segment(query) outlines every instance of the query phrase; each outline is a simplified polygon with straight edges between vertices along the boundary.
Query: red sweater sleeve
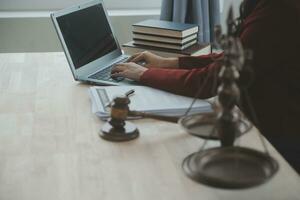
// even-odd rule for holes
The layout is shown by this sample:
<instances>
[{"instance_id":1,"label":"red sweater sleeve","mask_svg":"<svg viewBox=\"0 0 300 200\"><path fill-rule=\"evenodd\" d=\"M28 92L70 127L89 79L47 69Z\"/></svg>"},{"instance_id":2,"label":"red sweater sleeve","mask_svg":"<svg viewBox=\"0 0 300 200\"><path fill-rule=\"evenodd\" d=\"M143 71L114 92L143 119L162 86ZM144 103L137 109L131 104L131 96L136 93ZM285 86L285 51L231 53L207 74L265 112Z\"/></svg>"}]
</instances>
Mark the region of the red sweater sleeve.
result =
<instances>
[{"instance_id":1,"label":"red sweater sleeve","mask_svg":"<svg viewBox=\"0 0 300 200\"><path fill-rule=\"evenodd\" d=\"M216 93L216 86L215 82L218 71L219 71L220 65L216 62L217 63L212 63L208 66L196 69L172 69L150 68L141 76L140 81L143 84L152 87L164 90L178 94L193 97L201 87L201 93L199 98L208 98L214 96Z\"/></svg>"},{"instance_id":2,"label":"red sweater sleeve","mask_svg":"<svg viewBox=\"0 0 300 200\"><path fill-rule=\"evenodd\" d=\"M223 58L223 53L218 54L214 53L211 54L198 56L185 56L179 57L179 64L180 68L186 69L199 68L205 67L217 60L219 60Z\"/></svg>"}]
</instances>

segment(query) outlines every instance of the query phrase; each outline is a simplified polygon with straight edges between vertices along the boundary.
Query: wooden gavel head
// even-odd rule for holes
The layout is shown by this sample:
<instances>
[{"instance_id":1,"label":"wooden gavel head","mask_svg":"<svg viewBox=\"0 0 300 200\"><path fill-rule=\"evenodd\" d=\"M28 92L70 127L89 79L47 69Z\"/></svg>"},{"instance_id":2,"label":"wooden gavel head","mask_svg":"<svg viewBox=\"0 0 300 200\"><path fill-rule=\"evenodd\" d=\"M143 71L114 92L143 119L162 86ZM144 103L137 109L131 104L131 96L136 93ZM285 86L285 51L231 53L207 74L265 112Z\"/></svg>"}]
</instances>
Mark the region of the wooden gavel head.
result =
<instances>
[{"instance_id":1,"label":"wooden gavel head","mask_svg":"<svg viewBox=\"0 0 300 200\"><path fill-rule=\"evenodd\" d=\"M127 118L129 110L129 106L128 106L130 102L129 98L126 96L120 96L115 98L114 97L111 107L111 112L110 114L111 118L109 121L109 122L112 126L116 128L120 128L120 129L124 127L126 118Z\"/></svg>"},{"instance_id":2,"label":"wooden gavel head","mask_svg":"<svg viewBox=\"0 0 300 200\"><path fill-rule=\"evenodd\" d=\"M134 139L138 137L139 136L139 132L137 128L134 124L127 121L126 120L127 117L129 112L129 106L128 106L130 102L129 98L126 96L121 96L114 98L112 103L111 106L111 112L110 114L111 118L107 121L109 122L105 123L100 132L100 136L104 139L112 141L126 141Z\"/></svg>"}]
</instances>

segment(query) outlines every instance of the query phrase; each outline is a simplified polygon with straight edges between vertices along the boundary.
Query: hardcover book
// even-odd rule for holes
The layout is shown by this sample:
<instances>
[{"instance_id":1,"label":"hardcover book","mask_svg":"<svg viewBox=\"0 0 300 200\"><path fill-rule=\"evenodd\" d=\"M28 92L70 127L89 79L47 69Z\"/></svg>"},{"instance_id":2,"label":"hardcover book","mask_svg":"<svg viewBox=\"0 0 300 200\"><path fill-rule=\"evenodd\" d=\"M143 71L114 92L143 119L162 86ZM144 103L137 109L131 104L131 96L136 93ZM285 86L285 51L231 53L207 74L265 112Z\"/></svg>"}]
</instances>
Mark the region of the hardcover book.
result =
<instances>
[{"instance_id":1,"label":"hardcover book","mask_svg":"<svg viewBox=\"0 0 300 200\"><path fill-rule=\"evenodd\" d=\"M207 43L201 44L197 43L186 49L182 50L166 49L157 47L153 47L141 45L135 45L132 41L122 45L122 48L126 54L131 55L145 51L148 51L163 57L170 57L189 56L195 56L206 55L210 53L211 53L211 45Z\"/></svg>"},{"instance_id":2,"label":"hardcover book","mask_svg":"<svg viewBox=\"0 0 300 200\"><path fill-rule=\"evenodd\" d=\"M193 40L197 39L197 34L194 34L184 38L177 38L162 36L158 36L154 35L146 34L133 33L133 40L142 40L147 41L158 42L174 44L180 45L185 44Z\"/></svg>"},{"instance_id":3,"label":"hardcover book","mask_svg":"<svg viewBox=\"0 0 300 200\"><path fill-rule=\"evenodd\" d=\"M142 40L134 40L134 44L137 45L141 45L155 47L165 48L168 49L183 50L191 46L197 42L196 38L195 40L190 41L184 44L175 44L169 43L157 42Z\"/></svg>"},{"instance_id":4,"label":"hardcover book","mask_svg":"<svg viewBox=\"0 0 300 200\"><path fill-rule=\"evenodd\" d=\"M154 35L165 36L180 38L183 38L196 33L198 32L198 26L194 24L189 24L172 22L168 21L158 20L149 19L151 20L147 20L134 24L133 25L133 32L136 33L141 33Z\"/></svg>"}]
</instances>

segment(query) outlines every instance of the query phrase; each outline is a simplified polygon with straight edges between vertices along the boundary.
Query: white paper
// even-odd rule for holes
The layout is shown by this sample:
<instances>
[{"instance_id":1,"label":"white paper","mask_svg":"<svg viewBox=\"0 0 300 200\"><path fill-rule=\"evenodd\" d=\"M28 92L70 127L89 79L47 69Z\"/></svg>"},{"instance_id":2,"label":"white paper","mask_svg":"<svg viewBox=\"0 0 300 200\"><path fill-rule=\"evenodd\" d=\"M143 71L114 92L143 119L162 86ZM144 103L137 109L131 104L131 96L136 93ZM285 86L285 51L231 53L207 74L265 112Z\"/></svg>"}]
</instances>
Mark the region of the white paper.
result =
<instances>
[{"instance_id":1,"label":"white paper","mask_svg":"<svg viewBox=\"0 0 300 200\"><path fill-rule=\"evenodd\" d=\"M91 98L92 104L92 112L101 117L105 118L109 116L109 110L103 106L103 104L96 90L105 90L108 97L109 101L111 101L116 97L124 94L130 90L135 90L134 94L129 97L131 102L129 103L130 110L133 110L146 112L167 115L180 116L184 115L186 111L190 106L194 98L191 98L173 94L168 92L143 86L98 86L94 87L91 87L89 93ZM211 104L204 100L197 99L190 113L208 112L212 112Z\"/></svg>"}]
</instances>

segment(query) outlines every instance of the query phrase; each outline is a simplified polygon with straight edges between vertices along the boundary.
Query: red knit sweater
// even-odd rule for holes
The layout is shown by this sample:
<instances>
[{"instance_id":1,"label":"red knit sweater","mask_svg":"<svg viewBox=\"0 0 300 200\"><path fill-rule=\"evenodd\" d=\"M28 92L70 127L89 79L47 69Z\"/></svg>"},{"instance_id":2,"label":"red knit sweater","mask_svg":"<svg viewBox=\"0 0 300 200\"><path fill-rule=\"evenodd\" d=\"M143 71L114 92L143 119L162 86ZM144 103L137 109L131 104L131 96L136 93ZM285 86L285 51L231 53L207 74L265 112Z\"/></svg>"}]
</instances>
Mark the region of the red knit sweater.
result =
<instances>
[{"instance_id":1,"label":"red knit sweater","mask_svg":"<svg viewBox=\"0 0 300 200\"><path fill-rule=\"evenodd\" d=\"M300 57L300 0L261 0L253 11L247 18L244 23L240 37L244 46L253 50L254 54L254 62L253 66L255 74L255 80L249 89L249 94L259 122L256 126L267 136L275 136L293 138L300 135L300 61L298 60ZM167 69L151 68L144 73L141 78L141 83L153 87L188 96L194 96L199 87L203 87L200 98L205 98L213 96L217 93L213 88L214 78L214 74L218 72L220 68L219 64L213 61L219 56L217 54L197 57L180 57L179 60L180 69ZM243 95L241 101L241 109L247 114L249 114L249 109Z\"/></svg>"}]
</instances>

